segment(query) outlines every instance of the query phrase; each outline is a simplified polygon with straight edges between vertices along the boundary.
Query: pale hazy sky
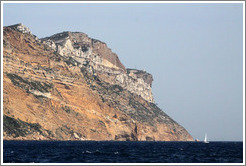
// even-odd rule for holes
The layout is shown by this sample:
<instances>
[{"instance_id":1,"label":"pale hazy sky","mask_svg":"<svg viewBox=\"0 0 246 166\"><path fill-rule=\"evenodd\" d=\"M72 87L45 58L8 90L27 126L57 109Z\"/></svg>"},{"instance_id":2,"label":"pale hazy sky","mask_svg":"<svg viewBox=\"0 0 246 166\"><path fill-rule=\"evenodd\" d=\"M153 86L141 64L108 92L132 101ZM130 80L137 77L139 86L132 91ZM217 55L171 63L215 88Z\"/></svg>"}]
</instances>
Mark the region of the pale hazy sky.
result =
<instances>
[{"instance_id":1,"label":"pale hazy sky","mask_svg":"<svg viewBox=\"0 0 246 166\"><path fill-rule=\"evenodd\" d=\"M30 28L33 34L40 38L48 36L64 31L77 31L86 33L91 37L106 42L113 52L117 53L123 64L128 68L134 68L143 69L152 74L154 78L153 87L153 92L155 100L159 107L176 121L187 129L192 136L201 140L205 139L203 134L207 133L210 140L214 141L237 140L243 140L243 4L236 3L184 4L172 4L168 3L154 4L80 4L3 4L3 24L6 26L18 23L22 23Z\"/></svg>"}]
</instances>

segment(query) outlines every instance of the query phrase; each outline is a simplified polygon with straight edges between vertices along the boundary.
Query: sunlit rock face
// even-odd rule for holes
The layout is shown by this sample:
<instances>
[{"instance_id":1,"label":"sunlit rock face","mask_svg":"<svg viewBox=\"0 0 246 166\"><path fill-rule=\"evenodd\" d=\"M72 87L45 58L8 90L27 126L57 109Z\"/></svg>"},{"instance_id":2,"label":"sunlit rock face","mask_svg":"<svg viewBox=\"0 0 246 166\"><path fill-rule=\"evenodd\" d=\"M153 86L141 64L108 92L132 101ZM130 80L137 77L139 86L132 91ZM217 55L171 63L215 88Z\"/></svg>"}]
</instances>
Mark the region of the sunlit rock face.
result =
<instances>
[{"instance_id":1,"label":"sunlit rock face","mask_svg":"<svg viewBox=\"0 0 246 166\"><path fill-rule=\"evenodd\" d=\"M120 61L117 55L111 51L104 42L95 39L89 38L86 34L78 32L62 32L64 33L59 33L47 38L43 38L42 41L59 54L63 56L71 57L78 62L76 62L76 66L82 67L83 65L88 67L89 71L94 75L98 76L105 81L113 85L118 85L140 96L146 100L150 102L154 102L151 87L153 79L151 75L143 71L135 69L125 69L124 65ZM106 77L100 75L108 75Z\"/></svg>"},{"instance_id":2,"label":"sunlit rock face","mask_svg":"<svg viewBox=\"0 0 246 166\"><path fill-rule=\"evenodd\" d=\"M119 60L118 56L109 49L106 44L98 40L92 39L83 33L64 32L43 39L39 39L31 33L29 29L20 23L15 25L3 28L3 138L7 140L110 140L129 141L133 140L146 141L156 140L165 141L191 141L193 139L188 132L153 103L153 98L151 90L151 86L153 79L151 75L144 71L135 69L126 69Z\"/></svg>"},{"instance_id":3,"label":"sunlit rock face","mask_svg":"<svg viewBox=\"0 0 246 166\"><path fill-rule=\"evenodd\" d=\"M22 24L22 23L18 23L20 24L17 24L10 26L11 28L16 30L22 33L31 34L32 36L32 33L29 28Z\"/></svg>"}]
</instances>

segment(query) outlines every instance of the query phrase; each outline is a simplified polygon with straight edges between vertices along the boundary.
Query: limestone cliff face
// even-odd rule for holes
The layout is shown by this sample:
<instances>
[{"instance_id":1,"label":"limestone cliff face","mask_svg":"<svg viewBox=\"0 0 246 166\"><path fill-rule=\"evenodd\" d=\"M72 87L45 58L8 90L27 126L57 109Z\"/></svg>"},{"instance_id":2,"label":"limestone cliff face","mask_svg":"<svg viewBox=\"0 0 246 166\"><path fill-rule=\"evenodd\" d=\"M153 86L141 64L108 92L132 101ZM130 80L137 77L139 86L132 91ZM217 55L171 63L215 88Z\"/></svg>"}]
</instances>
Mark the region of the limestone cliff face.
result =
<instances>
[{"instance_id":1,"label":"limestone cliff face","mask_svg":"<svg viewBox=\"0 0 246 166\"><path fill-rule=\"evenodd\" d=\"M153 98L151 86L153 80L151 75L144 72L139 71L137 72L132 72L135 70L126 70L124 66L120 61L117 55L108 48L106 44L98 40L89 38L86 34L78 32L62 32L64 33L59 33L52 36L41 39L43 43L47 45L51 48L57 53L65 57L71 57L76 61L75 65L80 67L85 66L89 67L89 72L95 76L99 77L105 81L113 85L118 85L140 96L150 102L154 102ZM148 75L150 79L144 78ZM147 74L140 74L139 73L145 73ZM107 77L103 76L107 75Z\"/></svg>"},{"instance_id":2,"label":"limestone cliff face","mask_svg":"<svg viewBox=\"0 0 246 166\"><path fill-rule=\"evenodd\" d=\"M3 108L3 129L4 139L31 140L151 140L174 141L187 141L193 139L186 130L167 115L154 104L151 90L151 86L153 79L151 75L144 71L133 69L126 69L121 63L117 55L113 53L104 43L94 39L90 39L86 34L82 33L63 32L41 40L34 36L28 28L21 24L3 28Z\"/></svg>"},{"instance_id":3,"label":"limestone cliff face","mask_svg":"<svg viewBox=\"0 0 246 166\"><path fill-rule=\"evenodd\" d=\"M121 63L117 55L110 50L105 43L101 42L101 41L89 38L86 34L78 32L62 32L64 33L59 33L52 36L51 37L43 38L42 41L47 44L58 53L63 56L69 56L75 58L82 64L84 64L88 62L86 61L91 61L95 63L96 65L100 65L118 70L125 70L125 68Z\"/></svg>"}]
</instances>

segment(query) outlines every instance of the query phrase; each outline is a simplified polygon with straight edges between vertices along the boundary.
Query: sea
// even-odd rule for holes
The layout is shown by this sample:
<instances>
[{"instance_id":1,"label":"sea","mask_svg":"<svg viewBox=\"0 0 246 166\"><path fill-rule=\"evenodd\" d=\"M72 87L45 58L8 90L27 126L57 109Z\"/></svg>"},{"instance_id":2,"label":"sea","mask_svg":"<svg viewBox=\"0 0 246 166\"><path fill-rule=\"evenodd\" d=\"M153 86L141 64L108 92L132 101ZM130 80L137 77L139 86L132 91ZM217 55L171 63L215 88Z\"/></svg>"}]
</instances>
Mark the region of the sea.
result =
<instances>
[{"instance_id":1,"label":"sea","mask_svg":"<svg viewBox=\"0 0 246 166\"><path fill-rule=\"evenodd\" d=\"M198 142L175 142L149 141L3 141L3 163L243 163L243 142L212 142L208 143Z\"/></svg>"}]
</instances>

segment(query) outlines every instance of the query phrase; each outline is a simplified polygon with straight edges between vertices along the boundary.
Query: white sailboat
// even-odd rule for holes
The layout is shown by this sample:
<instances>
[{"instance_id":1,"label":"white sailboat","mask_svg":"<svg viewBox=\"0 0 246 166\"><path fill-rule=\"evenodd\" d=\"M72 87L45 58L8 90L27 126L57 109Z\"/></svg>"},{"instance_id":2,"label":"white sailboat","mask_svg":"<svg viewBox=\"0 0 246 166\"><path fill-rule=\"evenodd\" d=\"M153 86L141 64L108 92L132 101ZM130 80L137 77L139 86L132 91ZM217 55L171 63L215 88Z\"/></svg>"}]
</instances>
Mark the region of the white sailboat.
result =
<instances>
[{"instance_id":1,"label":"white sailboat","mask_svg":"<svg viewBox=\"0 0 246 166\"><path fill-rule=\"evenodd\" d=\"M204 143L209 143L208 138L206 133L205 136Z\"/></svg>"}]
</instances>

